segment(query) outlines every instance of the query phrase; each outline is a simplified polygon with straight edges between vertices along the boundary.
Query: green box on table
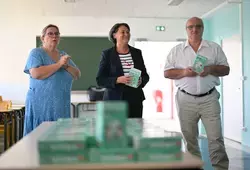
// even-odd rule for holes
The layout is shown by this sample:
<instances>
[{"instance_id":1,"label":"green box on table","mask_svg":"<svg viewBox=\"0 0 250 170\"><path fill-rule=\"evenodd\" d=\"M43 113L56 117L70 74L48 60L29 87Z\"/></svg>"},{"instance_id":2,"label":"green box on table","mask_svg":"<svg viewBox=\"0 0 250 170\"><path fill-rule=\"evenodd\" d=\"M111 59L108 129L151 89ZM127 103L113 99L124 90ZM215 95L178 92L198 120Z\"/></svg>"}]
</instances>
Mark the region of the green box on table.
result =
<instances>
[{"instance_id":1,"label":"green box on table","mask_svg":"<svg viewBox=\"0 0 250 170\"><path fill-rule=\"evenodd\" d=\"M94 148L89 150L89 162L94 163L129 163L134 162L136 161L135 157L136 151L132 148L111 148L107 149L103 148Z\"/></svg>"},{"instance_id":2,"label":"green box on table","mask_svg":"<svg viewBox=\"0 0 250 170\"><path fill-rule=\"evenodd\" d=\"M97 108L96 131L96 138L99 143L100 143L100 147L107 148L126 148L128 145L127 128L126 130L127 118L127 111L128 113L127 103L122 101L108 101L106 102L98 102L97 104Z\"/></svg>"}]
</instances>

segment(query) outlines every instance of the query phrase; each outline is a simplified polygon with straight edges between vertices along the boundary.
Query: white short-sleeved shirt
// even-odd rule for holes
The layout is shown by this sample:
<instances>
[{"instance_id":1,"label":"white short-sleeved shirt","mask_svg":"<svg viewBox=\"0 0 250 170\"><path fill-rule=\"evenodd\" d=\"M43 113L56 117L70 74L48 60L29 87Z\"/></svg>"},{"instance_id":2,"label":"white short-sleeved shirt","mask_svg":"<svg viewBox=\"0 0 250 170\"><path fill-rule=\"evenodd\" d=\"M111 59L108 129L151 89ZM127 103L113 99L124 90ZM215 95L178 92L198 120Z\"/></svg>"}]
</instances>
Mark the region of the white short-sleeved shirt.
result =
<instances>
[{"instance_id":1,"label":"white short-sleeved shirt","mask_svg":"<svg viewBox=\"0 0 250 170\"><path fill-rule=\"evenodd\" d=\"M197 54L207 57L207 61L206 65L223 65L228 66L227 58L226 57L221 47L217 44L213 42L202 40L202 41L198 50L196 54L194 50L193 50L188 41L185 42L174 47L170 52L167 57L164 69L164 71L171 69L177 68L182 69L189 67L192 67ZM179 88L184 90L192 94L202 94L207 92L214 87L220 85L220 81L218 77L211 75L209 75L205 77L195 76L197 77L186 77L176 80L175 81L175 85Z\"/></svg>"}]
</instances>

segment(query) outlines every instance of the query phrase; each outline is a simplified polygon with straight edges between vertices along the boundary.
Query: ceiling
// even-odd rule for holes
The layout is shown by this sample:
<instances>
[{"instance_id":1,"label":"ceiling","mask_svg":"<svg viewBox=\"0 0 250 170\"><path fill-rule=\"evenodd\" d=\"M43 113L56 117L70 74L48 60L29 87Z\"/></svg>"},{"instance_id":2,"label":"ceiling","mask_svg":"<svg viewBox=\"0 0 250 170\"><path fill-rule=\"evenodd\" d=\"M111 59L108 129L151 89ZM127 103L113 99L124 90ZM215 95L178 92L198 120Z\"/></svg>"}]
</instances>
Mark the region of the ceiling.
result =
<instances>
[{"instance_id":1,"label":"ceiling","mask_svg":"<svg viewBox=\"0 0 250 170\"><path fill-rule=\"evenodd\" d=\"M75 0L75 3L67 3L62 0L42 0L39 5L42 9L44 16L81 16L104 17L118 17L141 18L147 18L180 19L187 18L195 16L200 16L200 17L218 6L227 0L185 0L178 6L168 6L168 0Z\"/></svg>"}]
</instances>

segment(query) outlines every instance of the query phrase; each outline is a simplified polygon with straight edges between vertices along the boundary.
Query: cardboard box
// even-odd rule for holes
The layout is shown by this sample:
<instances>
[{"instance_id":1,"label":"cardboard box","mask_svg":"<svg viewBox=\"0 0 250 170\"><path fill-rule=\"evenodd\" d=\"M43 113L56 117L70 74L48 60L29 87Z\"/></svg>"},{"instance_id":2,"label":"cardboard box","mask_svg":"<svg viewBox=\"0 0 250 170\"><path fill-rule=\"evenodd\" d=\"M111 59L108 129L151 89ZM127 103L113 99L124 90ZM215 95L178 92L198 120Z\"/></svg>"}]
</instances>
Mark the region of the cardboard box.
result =
<instances>
[{"instance_id":1,"label":"cardboard box","mask_svg":"<svg viewBox=\"0 0 250 170\"><path fill-rule=\"evenodd\" d=\"M43 138L40 138L38 141L38 147L39 153L49 153L53 152L60 153L79 153L84 152L88 147L86 146L88 146L86 142L86 136L83 134L65 134L61 135L53 134L53 133Z\"/></svg>"},{"instance_id":2,"label":"cardboard box","mask_svg":"<svg viewBox=\"0 0 250 170\"><path fill-rule=\"evenodd\" d=\"M138 148L142 149L145 148L172 148L178 150L176 151L181 151L182 145L182 138L180 137L154 137L144 138L145 137L138 139Z\"/></svg>"},{"instance_id":3,"label":"cardboard box","mask_svg":"<svg viewBox=\"0 0 250 170\"><path fill-rule=\"evenodd\" d=\"M129 163L134 162L136 161L135 157L135 153L136 153L134 149L130 148L121 148L109 149L97 148L93 148L95 149L90 149L89 154L89 162L94 163Z\"/></svg>"},{"instance_id":4,"label":"cardboard box","mask_svg":"<svg viewBox=\"0 0 250 170\"><path fill-rule=\"evenodd\" d=\"M107 148L125 148L128 146L127 131L126 127L127 117L127 104L126 102L118 101L110 101L106 102L101 102L97 103L97 111L96 130L96 138L99 143L100 143L100 147Z\"/></svg>"},{"instance_id":5,"label":"cardboard box","mask_svg":"<svg viewBox=\"0 0 250 170\"><path fill-rule=\"evenodd\" d=\"M86 163L88 162L87 158L87 154L85 153L79 153L77 154L40 154L39 159L40 164L46 165L44 164L77 164Z\"/></svg>"},{"instance_id":6,"label":"cardboard box","mask_svg":"<svg viewBox=\"0 0 250 170\"><path fill-rule=\"evenodd\" d=\"M86 138L87 138L84 132L85 128L83 127L76 127L72 126L70 127L66 127L57 123L53 125L47 130L47 131L38 138L38 148L39 152L44 153L49 153L53 152L60 153L73 153L77 152L77 153L85 151L87 149Z\"/></svg>"},{"instance_id":7,"label":"cardboard box","mask_svg":"<svg viewBox=\"0 0 250 170\"><path fill-rule=\"evenodd\" d=\"M178 151L178 152L174 149L173 148L169 149L163 148L160 148L156 149L141 149L137 151L137 162L171 162L179 161L183 159L182 152Z\"/></svg>"}]
</instances>

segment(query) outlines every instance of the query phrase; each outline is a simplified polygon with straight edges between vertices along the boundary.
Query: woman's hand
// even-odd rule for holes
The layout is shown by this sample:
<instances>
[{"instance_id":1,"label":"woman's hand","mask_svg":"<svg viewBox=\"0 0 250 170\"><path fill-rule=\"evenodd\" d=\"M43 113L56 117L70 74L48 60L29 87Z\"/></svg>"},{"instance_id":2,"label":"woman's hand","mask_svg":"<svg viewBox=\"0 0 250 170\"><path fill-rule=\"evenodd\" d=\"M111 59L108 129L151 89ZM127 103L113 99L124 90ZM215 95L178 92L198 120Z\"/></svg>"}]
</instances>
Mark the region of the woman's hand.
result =
<instances>
[{"instance_id":1,"label":"woman's hand","mask_svg":"<svg viewBox=\"0 0 250 170\"><path fill-rule=\"evenodd\" d=\"M137 87L139 87L140 86L142 82L142 78L140 76L139 79Z\"/></svg>"},{"instance_id":2,"label":"woman's hand","mask_svg":"<svg viewBox=\"0 0 250 170\"><path fill-rule=\"evenodd\" d=\"M69 61L71 57L67 55L63 55L65 56L61 56L60 60L58 62L61 67L63 66L67 66Z\"/></svg>"},{"instance_id":3,"label":"woman's hand","mask_svg":"<svg viewBox=\"0 0 250 170\"><path fill-rule=\"evenodd\" d=\"M130 83L131 79L131 77L129 76L121 76L117 78L116 83L119 84L126 84Z\"/></svg>"}]
</instances>

